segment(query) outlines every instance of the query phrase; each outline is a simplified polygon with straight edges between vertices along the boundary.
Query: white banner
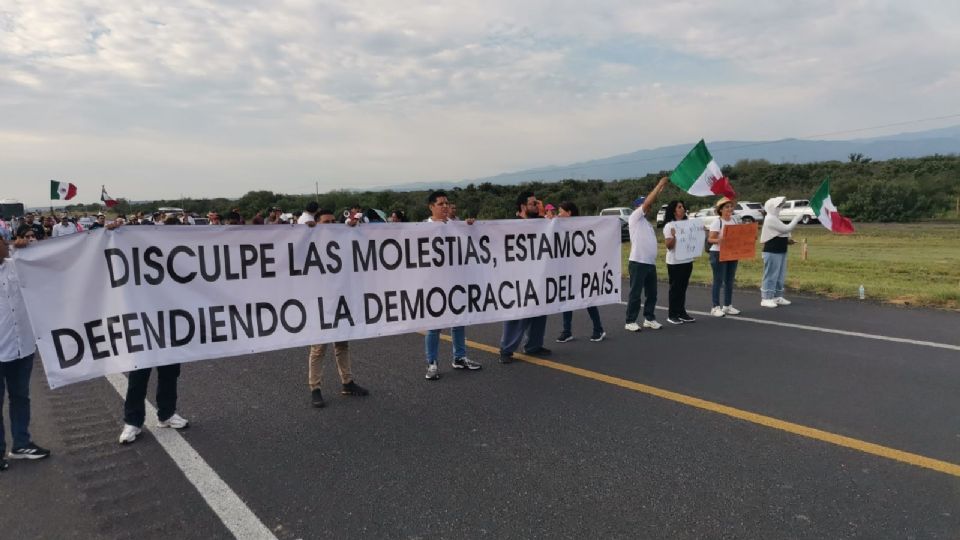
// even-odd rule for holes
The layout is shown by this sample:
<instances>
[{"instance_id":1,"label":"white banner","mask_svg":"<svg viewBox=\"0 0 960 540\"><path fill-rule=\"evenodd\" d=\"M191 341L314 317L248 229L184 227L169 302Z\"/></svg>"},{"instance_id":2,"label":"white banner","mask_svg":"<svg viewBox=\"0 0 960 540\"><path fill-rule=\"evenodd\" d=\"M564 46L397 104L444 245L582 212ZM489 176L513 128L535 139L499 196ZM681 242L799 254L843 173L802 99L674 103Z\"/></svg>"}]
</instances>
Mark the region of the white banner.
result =
<instances>
[{"instance_id":1,"label":"white banner","mask_svg":"<svg viewBox=\"0 0 960 540\"><path fill-rule=\"evenodd\" d=\"M598 217L477 222L382 224L351 227L339 224L308 226L124 226L112 231L98 230L52 239L16 251L14 260L50 386L55 387L108 374L153 366L254 353L283 348L530 317L620 301L621 261L619 221Z\"/></svg>"},{"instance_id":2,"label":"white banner","mask_svg":"<svg viewBox=\"0 0 960 540\"><path fill-rule=\"evenodd\" d=\"M706 232L701 220L697 218L690 218L686 220L672 221L676 236L676 244L674 248L675 258L676 263L679 264L690 262L699 257L703 254L706 237Z\"/></svg>"}]
</instances>

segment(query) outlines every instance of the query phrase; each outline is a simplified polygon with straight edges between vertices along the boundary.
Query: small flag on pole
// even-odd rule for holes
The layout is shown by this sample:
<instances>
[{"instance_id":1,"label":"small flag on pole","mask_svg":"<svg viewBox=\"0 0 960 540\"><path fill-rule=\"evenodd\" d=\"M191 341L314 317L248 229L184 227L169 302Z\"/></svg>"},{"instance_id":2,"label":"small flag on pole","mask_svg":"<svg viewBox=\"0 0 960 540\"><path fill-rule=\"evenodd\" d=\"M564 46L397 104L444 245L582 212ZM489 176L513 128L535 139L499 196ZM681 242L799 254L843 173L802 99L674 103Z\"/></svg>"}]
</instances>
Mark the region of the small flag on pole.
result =
<instances>
[{"instance_id":1,"label":"small flag on pole","mask_svg":"<svg viewBox=\"0 0 960 540\"><path fill-rule=\"evenodd\" d=\"M59 182L52 179L50 188L51 192L50 200L70 200L76 195L77 189L74 184L65 182Z\"/></svg>"},{"instance_id":2,"label":"small flag on pole","mask_svg":"<svg viewBox=\"0 0 960 540\"><path fill-rule=\"evenodd\" d=\"M829 190L829 179L825 179L810 201L810 205L818 217L819 222L827 229L840 234L850 234L855 232L851 220L840 215L831 198Z\"/></svg>"},{"instance_id":3,"label":"small flag on pole","mask_svg":"<svg viewBox=\"0 0 960 540\"><path fill-rule=\"evenodd\" d=\"M697 144L683 159L670 176L671 182L693 196L724 196L733 199L736 195L727 177L723 175L719 165L715 162L702 139Z\"/></svg>"},{"instance_id":4,"label":"small flag on pole","mask_svg":"<svg viewBox=\"0 0 960 540\"><path fill-rule=\"evenodd\" d=\"M104 186L102 186L101 200L109 209L115 206L119 203L107 194Z\"/></svg>"}]
</instances>

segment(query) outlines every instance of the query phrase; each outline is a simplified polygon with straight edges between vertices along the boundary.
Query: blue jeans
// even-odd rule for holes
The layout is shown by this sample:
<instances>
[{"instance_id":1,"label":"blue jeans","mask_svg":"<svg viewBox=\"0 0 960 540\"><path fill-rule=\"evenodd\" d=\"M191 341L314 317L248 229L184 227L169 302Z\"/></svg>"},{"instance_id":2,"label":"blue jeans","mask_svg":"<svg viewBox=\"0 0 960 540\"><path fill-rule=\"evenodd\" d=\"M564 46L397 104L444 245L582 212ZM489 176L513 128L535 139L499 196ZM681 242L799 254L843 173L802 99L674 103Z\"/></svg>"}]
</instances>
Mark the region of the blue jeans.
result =
<instances>
[{"instance_id":1,"label":"blue jeans","mask_svg":"<svg viewBox=\"0 0 960 540\"><path fill-rule=\"evenodd\" d=\"M593 325L593 330L594 334L598 334L603 333L603 329L599 314L598 307L592 306L586 308ZM570 334L571 330L573 313L572 311L562 313L562 332Z\"/></svg>"},{"instance_id":2,"label":"blue jeans","mask_svg":"<svg viewBox=\"0 0 960 540\"><path fill-rule=\"evenodd\" d=\"M730 306L732 303L732 297L736 271L738 264L737 260L724 262L719 262L719 252L715 251L709 252L710 262L713 271L712 298L713 306ZM724 289L724 304L719 303L719 293L722 286Z\"/></svg>"},{"instance_id":3,"label":"blue jeans","mask_svg":"<svg viewBox=\"0 0 960 540\"><path fill-rule=\"evenodd\" d=\"M536 351L542 348L544 338L547 316L539 316L520 320L505 321L503 325L503 332L500 343L500 352L501 356L510 356L516 351L523 339L524 333L527 332L527 341L524 347L524 352L529 352Z\"/></svg>"},{"instance_id":4,"label":"blue jeans","mask_svg":"<svg viewBox=\"0 0 960 540\"><path fill-rule=\"evenodd\" d=\"M774 253L762 252L764 264L761 288L761 298L765 300L784 296L784 290L787 262L786 257L787 253Z\"/></svg>"},{"instance_id":5,"label":"blue jeans","mask_svg":"<svg viewBox=\"0 0 960 540\"><path fill-rule=\"evenodd\" d=\"M626 312L626 324L637 322L641 306L641 295L647 296L643 305L643 315L646 320L655 320L655 310L657 298L657 278L655 265L629 261L628 268L630 279L630 289Z\"/></svg>"},{"instance_id":6,"label":"blue jeans","mask_svg":"<svg viewBox=\"0 0 960 540\"><path fill-rule=\"evenodd\" d=\"M440 335L440 330L429 330L426 335L425 342L426 360L428 364L435 364L438 358L438 354ZM450 328L453 345L453 354L454 358L461 358L466 356L465 333L465 328L461 326Z\"/></svg>"},{"instance_id":7,"label":"blue jeans","mask_svg":"<svg viewBox=\"0 0 960 540\"><path fill-rule=\"evenodd\" d=\"M5 454L5 429L3 423L3 407L5 389L9 394L9 412L10 424L13 441L12 449L26 447L32 440L29 432L30 412L30 406L29 389L34 355L31 354L23 358L7 362L0 362L0 455Z\"/></svg>"}]
</instances>

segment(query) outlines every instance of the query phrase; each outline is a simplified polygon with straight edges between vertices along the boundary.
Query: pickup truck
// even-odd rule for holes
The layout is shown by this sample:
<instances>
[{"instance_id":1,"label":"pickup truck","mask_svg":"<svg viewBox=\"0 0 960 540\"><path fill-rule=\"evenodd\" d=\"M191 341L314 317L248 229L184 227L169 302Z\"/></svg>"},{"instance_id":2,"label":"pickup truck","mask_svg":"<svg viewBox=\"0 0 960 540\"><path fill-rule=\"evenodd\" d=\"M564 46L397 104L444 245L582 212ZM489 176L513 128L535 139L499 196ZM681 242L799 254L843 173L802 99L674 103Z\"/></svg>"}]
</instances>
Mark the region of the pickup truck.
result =
<instances>
[{"instance_id":1,"label":"pickup truck","mask_svg":"<svg viewBox=\"0 0 960 540\"><path fill-rule=\"evenodd\" d=\"M792 221L796 215L801 215L801 223L808 224L817 221L817 217L810 205L809 200L786 200L781 206L779 213L779 217L782 221L787 222Z\"/></svg>"}]
</instances>

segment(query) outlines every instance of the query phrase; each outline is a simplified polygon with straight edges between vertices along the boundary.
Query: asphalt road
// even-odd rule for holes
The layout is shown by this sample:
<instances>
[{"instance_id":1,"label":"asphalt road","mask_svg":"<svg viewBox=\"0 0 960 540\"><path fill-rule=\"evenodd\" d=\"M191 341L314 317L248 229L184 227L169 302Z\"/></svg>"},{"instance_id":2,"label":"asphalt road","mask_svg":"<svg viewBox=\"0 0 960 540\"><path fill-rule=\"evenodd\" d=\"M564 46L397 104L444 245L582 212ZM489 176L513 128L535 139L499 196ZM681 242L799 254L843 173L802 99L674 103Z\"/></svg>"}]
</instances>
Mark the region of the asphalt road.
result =
<instances>
[{"instance_id":1,"label":"asphalt road","mask_svg":"<svg viewBox=\"0 0 960 540\"><path fill-rule=\"evenodd\" d=\"M624 332L623 305L600 308L609 338L601 343L588 342L589 320L584 311L574 315L574 342L556 345L560 317L550 317L547 335L556 366L519 362L503 366L484 348L471 348L470 357L485 364L480 372L453 371L445 360L440 381L424 380L423 337L415 334L352 343L355 379L372 391L368 398L338 396L333 359L327 363L327 408L311 409L306 379L306 348L184 365L180 386L180 412L193 423L183 436L276 538L954 538L960 536L960 475L919 466L920 457L960 465L960 314L797 296L793 307L760 309L757 291L738 291L733 302L744 311L740 319L700 316L695 324L665 326L661 331ZM150 433L130 447L118 446L122 399L104 379L49 391L39 370L34 377L34 439L55 451L51 460L14 464L0 476L0 537L9 538L219 538L231 533ZM709 409L725 406L849 438L845 447ZM496 347L500 324L467 328L469 341ZM632 382L705 400L707 409L655 396ZM870 443L916 456L905 462L864 450ZM707 289L691 286L689 308L708 311ZM905 342L826 332L790 324L913 340Z\"/></svg>"}]
</instances>

